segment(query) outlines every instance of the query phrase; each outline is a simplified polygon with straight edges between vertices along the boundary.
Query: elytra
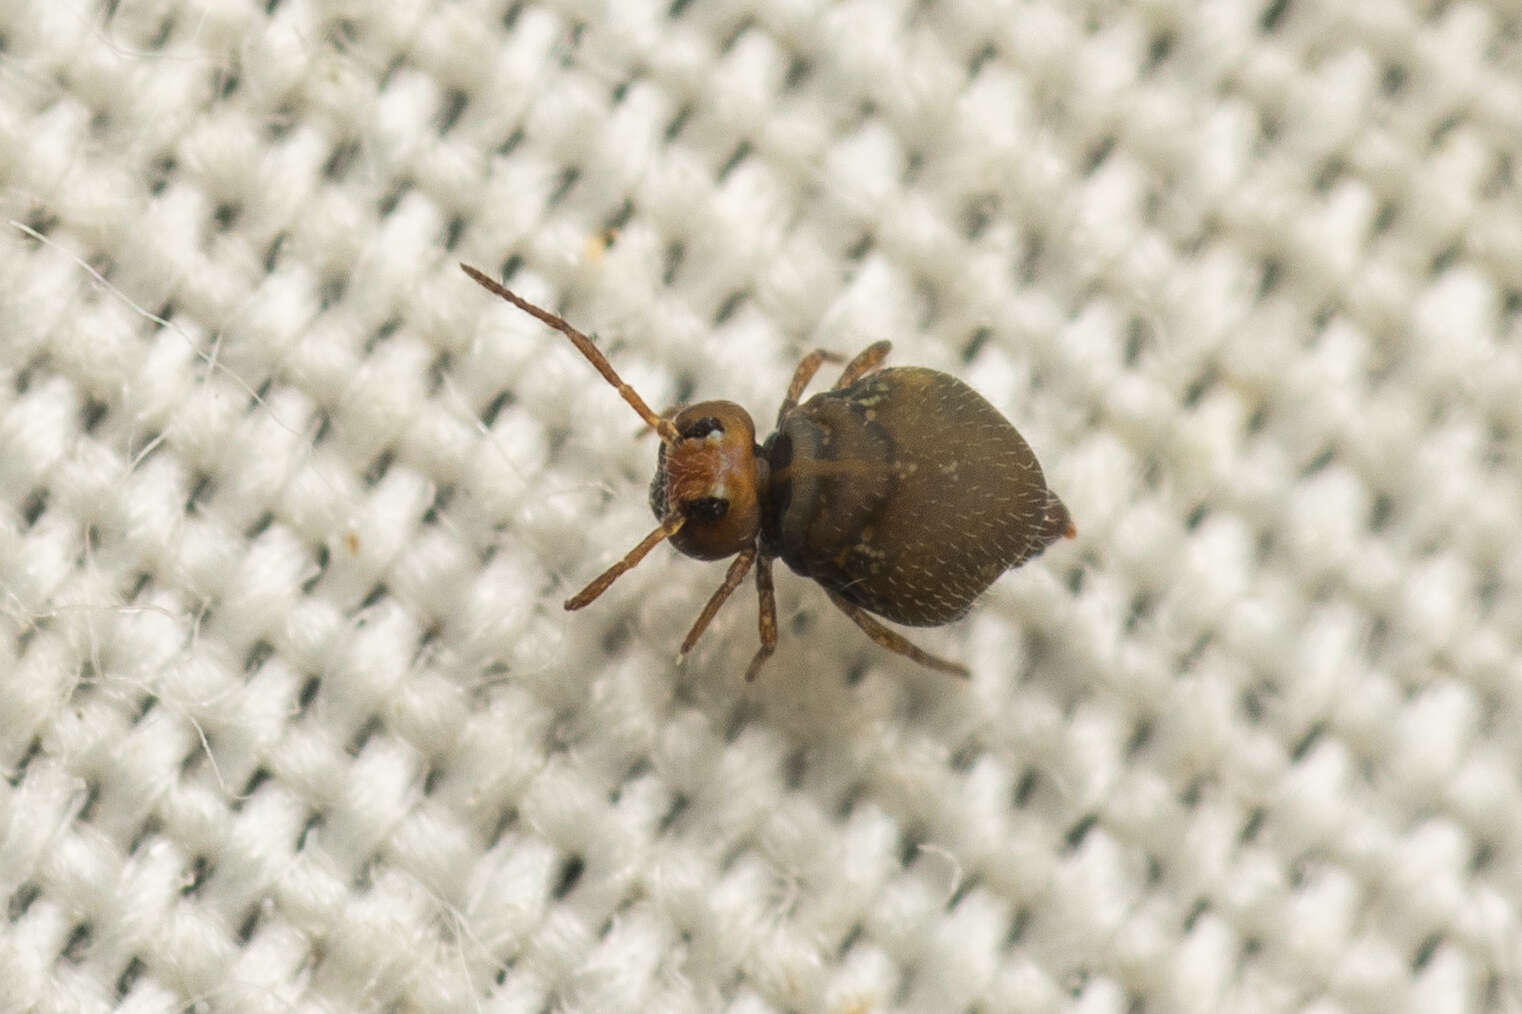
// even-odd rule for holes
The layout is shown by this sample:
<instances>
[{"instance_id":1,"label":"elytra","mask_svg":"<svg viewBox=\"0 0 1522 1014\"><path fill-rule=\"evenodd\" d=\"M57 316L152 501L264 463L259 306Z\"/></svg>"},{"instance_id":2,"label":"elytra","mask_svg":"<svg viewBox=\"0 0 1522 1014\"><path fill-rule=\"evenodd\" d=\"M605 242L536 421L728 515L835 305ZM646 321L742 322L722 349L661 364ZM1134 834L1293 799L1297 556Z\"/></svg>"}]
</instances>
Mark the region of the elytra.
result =
<instances>
[{"instance_id":1,"label":"elytra","mask_svg":"<svg viewBox=\"0 0 1522 1014\"><path fill-rule=\"evenodd\" d=\"M820 366L839 357L818 349L800 361L778 411L776 431L759 447L750 414L731 401L706 401L658 415L619 376L591 340L560 317L521 298L473 267L460 265L472 280L568 337L662 441L648 501L660 525L626 555L564 604L571 611L589 604L664 539L685 555L705 560L736 557L681 645L684 656L753 566L758 590L760 645L746 672L751 681L776 648L777 630L771 562L779 558L798 574L820 583L832 601L878 644L930 668L965 676L966 668L923 651L874 617L912 626L935 626L960 618L993 581L1075 530L1066 507L1046 485L1042 470L1028 444L996 409L966 384L947 374L921 367L881 368L891 343L880 340L850 360L832 389L797 403Z\"/></svg>"}]
</instances>

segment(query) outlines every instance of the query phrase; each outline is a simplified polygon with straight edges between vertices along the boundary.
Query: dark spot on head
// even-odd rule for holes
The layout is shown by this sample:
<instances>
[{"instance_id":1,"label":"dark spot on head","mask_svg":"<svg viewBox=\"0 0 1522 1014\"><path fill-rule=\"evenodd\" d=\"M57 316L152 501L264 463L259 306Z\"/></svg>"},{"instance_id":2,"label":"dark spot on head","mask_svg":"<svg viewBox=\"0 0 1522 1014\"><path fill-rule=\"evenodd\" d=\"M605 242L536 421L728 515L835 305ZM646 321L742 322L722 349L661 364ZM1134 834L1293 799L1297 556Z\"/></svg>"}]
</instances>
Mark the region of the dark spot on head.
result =
<instances>
[{"instance_id":1,"label":"dark spot on head","mask_svg":"<svg viewBox=\"0 0 1522 1014\"><path fill-rule=\"evenodd\" d=\"M715 522L723 518L729 509L729 501L718 497L708 497L687 502L684 506L684 513L692 520L702 522Z\"/></svg>"},{"instance_id":2,"label":"dark spot on head","mask_svg":"<svg viewBox=\"0 0 1522 1014\"><path fill-rule=\"evenodd\" d=\"M692 422L683 428L681 435L684 439L701 439L714 432L723 432L723 427L715 417L703 417Z\"/></svg>"}]
</instances>

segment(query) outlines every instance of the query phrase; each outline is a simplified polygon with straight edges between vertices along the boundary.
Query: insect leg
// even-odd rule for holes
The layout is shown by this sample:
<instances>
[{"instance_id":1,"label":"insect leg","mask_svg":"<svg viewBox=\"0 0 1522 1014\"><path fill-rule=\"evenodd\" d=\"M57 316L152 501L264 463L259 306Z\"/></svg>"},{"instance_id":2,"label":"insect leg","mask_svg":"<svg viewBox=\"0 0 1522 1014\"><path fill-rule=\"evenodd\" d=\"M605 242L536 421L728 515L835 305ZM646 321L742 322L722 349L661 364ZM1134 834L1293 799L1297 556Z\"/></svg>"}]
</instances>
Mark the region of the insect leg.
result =
<instances>
[{"instance_id":1,"label":"insect leg","mask_svg":"<svg viewBox=\"0 0 1522 1014\"><path fill-rule=\"evenodd\" d=\"M833 389L837 390L848 386L880 366L891 350L891 342L884 340L870 345L848 362Z\"/></svg>"},{"instance_id":2,"label":"insect leg","mask_svg":"<svg viewBox=\"0 0 1522 1014\"><path fill-rule=\"evenodd\" d=\"M824 362L841 362L841 357L834 353L821 349L815 349L802 359L796 369L778 412L778 428L782 423L783 417L795 407L803 391Z\"/></svg>"},{"instance_id":3,"label":"insect leg","mask_svg":"<svg viewBox=\"0 0 1522 1014\"><path fill-rule=\"evenodd\" d=\"M759 625L760 645L747 670L745 678L747 682L754 681L762 666L775 650L778 638L774 587L771 572L771 558L763 555L760 559L756 572L756 579L759 607Z\"/></svg>"},{"instance_id":4,"label":"insect leg","mask_svg":"<svg viewBox=\"0 0 1522 1014\"><path fill-rule=\"evenodd\" d=\"M635 546L620 560L610 567L579 592L564 603L565 610L577 610L587 605L598 597L622 574L637 565L653 547L677 532L683 525L686 519L685 515L673 513L667 516L660 525Z\"/></svg>"},{"instance_id":5,"label":"insect leg","mask_svg":"<svg viewBox=\"0 0 1522 1014\"><path fill-rule=\"evenodd\" d=\"M828 597L840 609L877 644L889 650L907 657L925 667L967 678L969 673L966 667L925 652L905 638L883 625L864 610L846 600L831 590Z\"/></svg>"},{"instance_id":6,"label":"insect leg","mask_svg":"<svg viewBox=\"0 0 1522 1014\"><path fill-rule=\"evenodd\" d=\"M695 644L718 611L744 578L754 562L759 550L753 545L741 551L730 566L723 582L715 591L707 603L679 648L679 658L685 656Z\"/></svg>"}]
</instances>

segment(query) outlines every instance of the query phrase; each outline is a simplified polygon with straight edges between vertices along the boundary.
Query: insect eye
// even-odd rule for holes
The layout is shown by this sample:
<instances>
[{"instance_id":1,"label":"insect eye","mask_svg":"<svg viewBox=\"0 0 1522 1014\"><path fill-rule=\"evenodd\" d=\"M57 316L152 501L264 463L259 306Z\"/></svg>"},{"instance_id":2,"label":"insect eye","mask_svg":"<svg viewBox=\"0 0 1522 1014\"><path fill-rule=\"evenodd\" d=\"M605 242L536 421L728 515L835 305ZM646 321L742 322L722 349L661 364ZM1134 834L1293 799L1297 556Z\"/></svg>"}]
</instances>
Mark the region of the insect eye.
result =
<instances>
[{"instance_id":1,"label":"insect eye","mask_svg":"<svg viewBox=\"0 0 1522 1014\"><path fill-rule=\"evenodd\" d=\"M684 511L689 519L699 522L716 522L723 518L729 509L729 500L716 497L708 497L689 501L684 504Z\"/></svg>"},{"instance_id":2,"label":"insect eye","mask_svg":"<svg viewBox=\"0 0 1522 1014\"><path fill-rule=\"evenodd\" d=\"M718 419L711 417L704 417L693 421L684 427L681 432L682 437L688 439L699 439L707 436L715 431L722 432L723 428Z\"/></svg>"}]
</instances>

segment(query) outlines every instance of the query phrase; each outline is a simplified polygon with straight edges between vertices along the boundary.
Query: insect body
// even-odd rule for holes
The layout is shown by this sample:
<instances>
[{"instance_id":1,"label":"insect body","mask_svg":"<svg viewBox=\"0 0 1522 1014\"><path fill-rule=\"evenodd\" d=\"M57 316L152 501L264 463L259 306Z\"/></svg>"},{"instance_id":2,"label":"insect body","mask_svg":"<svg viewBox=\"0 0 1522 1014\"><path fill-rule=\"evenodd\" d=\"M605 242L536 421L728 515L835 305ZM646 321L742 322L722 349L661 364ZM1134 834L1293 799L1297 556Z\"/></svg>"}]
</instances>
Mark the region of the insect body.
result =
<instances>
[{"instance_id":1,"label":"insect body","mask_svg":"<svg viewBox=\"0 0 1522 1014\"><path fill-rule=\"evenodd\" d=\"M558 316L527 302L472 267L461 266L480 285L566 335L662 440L648 500L660 525L627 554L564 605L573 610L589 604L663 539L688 556L708 560L736 557L680 647L684 656L753 566L756 570L761 644L745 675L752 680L775 649L777 632L771 562L777 558L824 587L833 602L876 642L925 666L966 676L965 667L924 652L874 617L912 626L934 626L959 618L1000 574L1039 553L1057 538L1076 534L1067 509L1047 487L1040 466L1026 442L992 405L957 378L922 367L881 368L891 344L879 341L848 362L834 388L797 404L819 367L839 358L817 349L799 363L778 413L776 431L759 447L753 422L743 408L729 401L706 401L659 416L622 380L589 338Z\"/></svg>"}]
</instances>

